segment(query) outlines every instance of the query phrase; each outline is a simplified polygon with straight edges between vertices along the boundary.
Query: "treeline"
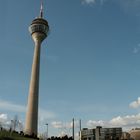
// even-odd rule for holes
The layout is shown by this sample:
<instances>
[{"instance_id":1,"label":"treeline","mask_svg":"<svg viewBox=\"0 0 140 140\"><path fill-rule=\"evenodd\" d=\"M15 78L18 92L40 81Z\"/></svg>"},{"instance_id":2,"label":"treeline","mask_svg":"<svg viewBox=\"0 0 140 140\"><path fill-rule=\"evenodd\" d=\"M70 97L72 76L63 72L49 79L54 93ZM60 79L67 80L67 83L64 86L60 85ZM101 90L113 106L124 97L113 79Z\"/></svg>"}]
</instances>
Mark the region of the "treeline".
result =
<instances>
[{"instance_id":1,"label":"treeline","mask_svg":"<svg viewBox=\"0 0 140 140\"><path fill-rule=\"evenodd\" d=\"M22 131L19 132L11 129L8 130L1 127L0 130L0 140L1 140L2 137L3 139L6 138L15 137L13 136L20 137L31 138L39 140L39 138L35 135L34 134L30 135L24 134L24 132Z\"/></svg>"},{"instance_id":2,"label":"treeline","mask_svg":"<svg viewBox=\"0 0 140 140\"><path fill-rule=\"evenodd\" d=\"M53 137L46 139L49 140L73 140L73 138L71 137L69 137L66 135L62 137L57 137L51 136Z\"/></svg>"},{"instance_id":3,"label":"treeline","mask_svg":"<svg viewBox=\"0 0 140 140\"><path fill-rule=\"evenodd\" d=\"M1 127L0 130L0 140L1 140L1 136L4 135L3 139L5 136L7 138L12 136L13 137L14 136L19 137L32 138L38 140L73 140L73 138L71 137L69 137L66 135L62 137L57 137L53 136L49 138L40 138L42 137L38 138L35 134L29 135L23 133L25 132L21 131L19 132L11 129L7 130Z\"/></svg>"}]
</instances>

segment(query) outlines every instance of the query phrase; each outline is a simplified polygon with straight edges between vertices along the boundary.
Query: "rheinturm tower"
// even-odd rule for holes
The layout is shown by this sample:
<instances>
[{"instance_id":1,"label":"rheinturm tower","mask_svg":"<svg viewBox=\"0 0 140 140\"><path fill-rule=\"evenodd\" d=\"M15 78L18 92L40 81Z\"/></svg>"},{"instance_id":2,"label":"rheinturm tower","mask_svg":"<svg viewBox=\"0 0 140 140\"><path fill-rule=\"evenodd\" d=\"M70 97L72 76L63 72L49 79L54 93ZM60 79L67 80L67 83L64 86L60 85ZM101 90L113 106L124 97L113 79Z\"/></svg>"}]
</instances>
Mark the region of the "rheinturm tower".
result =
<instances>
[{"instance_id":1,"label":"rheinturm tower","mask_svg":"<svg viewBox=\"0 0 140 140\"><path fill-rule=\"evenodd\" d=\"M40 13L39 17L38 17L34 19L29 27L29 31L31 35L35 45L34 49L34 53L32 66L31 77L29 89L28 101L27 108L26 118L25 127L25 134L32 135L34 135L33 134L37 136L38 126L38 110L39 92L39 76L40 62L40 58L41 44L45 38L46 38L48 34L49 28L48 22L43 18L43 4L41 1L41 6Z\"/></svg>"}]
</instances>

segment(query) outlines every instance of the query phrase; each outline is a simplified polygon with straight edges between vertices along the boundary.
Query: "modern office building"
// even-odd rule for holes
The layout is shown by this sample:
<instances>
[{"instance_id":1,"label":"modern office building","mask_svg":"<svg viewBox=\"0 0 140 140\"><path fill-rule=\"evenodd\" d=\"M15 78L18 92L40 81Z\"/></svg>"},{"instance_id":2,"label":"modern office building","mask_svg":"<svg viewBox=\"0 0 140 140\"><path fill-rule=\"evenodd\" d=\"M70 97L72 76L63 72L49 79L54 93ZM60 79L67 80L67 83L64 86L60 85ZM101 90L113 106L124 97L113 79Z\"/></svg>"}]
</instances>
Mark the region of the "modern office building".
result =
<instances>
[{"instance_id":1,"label":"modern office building","mask_svg":"<svg viewBox=\"0 0 140 140\"><path fill-rule=\"evenodd\" d=\"M85 128L80 131L80 140L121 140L122 132L122 128L103 128L99 126L98 126L94 129L89 129Z\"/></svg>"},{"instance_id":2,"label":"modern office building","mask_svg":"<svg viewBox=\"0 0 140 140\"><path fill-rule=\"evenodd\" d=\"M95 134L96 129L92 129L84 128L80 131L80 140L95 140L96 135Z\"/></svg>"},{"instance_id":3,"label":"modern office building","mask_svg":"<svg viewBox=\"0 0 140 140\"><path fill-rule=\"evenodd\" d=\"M32 135L33 135L37 136L38 124L38 109L39 91L39 77L40 61L40 57L41 45L42 41L46 38L48 34L49 28L48 22L43 18L43 3L41 3L40 16L35 19L34 19L29 27L29 31L31 35L35 45L34 51L33 62L32 66L31 77L29 91L28 101L26 117L25 128L25 134Z\"/></svg>"}]
</instances>

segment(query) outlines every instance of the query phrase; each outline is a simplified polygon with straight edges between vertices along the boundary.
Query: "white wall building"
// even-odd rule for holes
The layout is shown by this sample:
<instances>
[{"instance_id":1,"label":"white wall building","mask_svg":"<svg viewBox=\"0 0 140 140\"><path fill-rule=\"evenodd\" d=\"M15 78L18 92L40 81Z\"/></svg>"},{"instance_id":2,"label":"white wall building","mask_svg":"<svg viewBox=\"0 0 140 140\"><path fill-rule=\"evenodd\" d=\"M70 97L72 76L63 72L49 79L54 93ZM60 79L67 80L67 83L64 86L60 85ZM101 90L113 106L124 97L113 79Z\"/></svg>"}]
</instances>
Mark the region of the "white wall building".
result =
<instances>
[{"instance_id":1,"label":"white wall building","mask_svg":"<svg viewBox=\"0 0 140 140\"><path fill-rule=\"evenodd\" d=\"M80 140L121 140L122 132L122 128L118 127L120 128L103 128L99 126L94 129L91 129L85 128L80 131Z\"/></svg>"}]
</instances>

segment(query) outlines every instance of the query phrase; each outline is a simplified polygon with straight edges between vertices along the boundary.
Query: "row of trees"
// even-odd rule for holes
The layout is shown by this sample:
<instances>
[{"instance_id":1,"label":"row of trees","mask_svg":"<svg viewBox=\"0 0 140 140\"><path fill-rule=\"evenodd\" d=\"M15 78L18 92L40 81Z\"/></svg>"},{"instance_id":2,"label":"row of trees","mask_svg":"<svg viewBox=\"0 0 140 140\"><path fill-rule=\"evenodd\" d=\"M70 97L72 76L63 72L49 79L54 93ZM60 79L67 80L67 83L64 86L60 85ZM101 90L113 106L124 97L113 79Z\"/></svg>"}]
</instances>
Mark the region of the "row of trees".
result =
<instances>
[{"instance_id":1,"label":"row of trees","mask_svg":"<svg viewBox=\"0 0 140 140\"><path fill-rule=\"evenodd\" d=\"M73 140L73 138L71 137L69 137L66 135L62 137L57 137L51 136L53 137L46 139L49 140Z\"/></svg>"},{"instance_id":2,"label":"row of trees","mask_svg":"<svg viewBox=\"0 0 140 140\"><path fill-rule=\"evenodd\" d=\"M23 125L18 118L17 114L12 121L11 119L11 124L10 129L13 131L23 131Z\"/></svg>"},{"instance_id":3,"label":"row of trees","mask_svg":"<svg viewBox=\"0 0 140 140\"><path fill-rule=\"evenodd\" d=\"M38 137L34 135L30 136L24 134L23 129L23 125L19 119L17 115L15 115L13 119L7 123L7 121L5 124L3 121L2 123L0 119L0 131L1 131L5 130L10 132L11 133L16 133L22 136L27 137L37 138ZM73 140L73 138L71 137L69 137L66 135L62 137L57 137L53 136L49 138L48 137L47 135L43 135L39 138L42 140Z\"/></svg>"},{"instance_id":4,"label":"row of trees","mask_svg":"<svg viewBox=\"0 0 140 140\"><path fill-rule=\"evenodd\" d=\"M1 130L4 129L12 131L23 131L23 125L19 119L17 115L15 115L13 119L9 121L7 120L4 122L0 120L0 128Z\"/></svg>"}]
</instances>

